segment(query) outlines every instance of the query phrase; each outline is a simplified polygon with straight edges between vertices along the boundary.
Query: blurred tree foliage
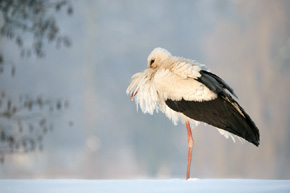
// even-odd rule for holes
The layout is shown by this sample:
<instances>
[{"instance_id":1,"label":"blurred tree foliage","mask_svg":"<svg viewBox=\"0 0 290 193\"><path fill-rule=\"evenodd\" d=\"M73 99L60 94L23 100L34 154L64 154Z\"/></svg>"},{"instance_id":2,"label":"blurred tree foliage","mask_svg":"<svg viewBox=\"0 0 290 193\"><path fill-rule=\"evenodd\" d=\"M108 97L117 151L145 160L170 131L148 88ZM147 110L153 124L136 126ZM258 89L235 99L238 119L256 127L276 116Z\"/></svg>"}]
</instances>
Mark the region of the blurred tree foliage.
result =
<instances>
[{"instance_id":1,"label":"blurred tree foliage","mask_svg":"<svg viewBox=\"0 0 290 193\"><path fill-rule=\"evenodd\" d=\"M45 54L45 44L55 44L57 48L63 46L67 47L71 46L71 40L66 36L60 34L60 28L55 17L56 12L70 15L74 12L72 6L67 0L0 0L0 34L1 38L6 38L19 47L21 57L29 57L33 55L41 59ZM35 97L26 96L11 97L5 91L0 88L0 162L4 162L4 155L7 153L12 153L16 151L20 151L24 152L31 151L38 149L42 149L43 145L42 143L43 137L47 132L53 129L52 116L56 113L62 113L68 106L68 101L61 99L57 100L49 99L41 96ZM12 65L5 62L5 56L0 52L0 76L5 70L9 69L12 78L15 75L16 65Z\"/></svg>"},{"instance_id":2,"label":"blurred tree foliage","mask_svg":"<svg viewBox=\"0 0 290 193\"><path fill-rule=\"evenodd\" d=\"M34 54L39 57L44 56L44 45L46 42L51 43L55 43L59 48L62 44L67 47L71 45L71 42L68 37L60 34L60 28L57 24L55 17L53 16L54 12L59 12L64 9L66 9L66 14L71 15L73 11L72 6L65 0L53 0L0 0L0 11L2 14L4 22L0 27L1 36L10 39L16 43L21 50L21 56L30 56ZM33 42L31 46L25 47L25 39L27 34L32 35ZM4 60L2 55L0 62Z\"/></svg>"},{"instance_id":3,"label":"blurred tree foliage","mask_svg":"<svg viewBox=\"0 0 290 193\"><path fill-rule=\"evenodd\" d=\"M4 160L4 156L6 153L34 151L35 149L41 150L43 149L43 145L42 141L44 136L48 132L53 130L53 115L58 116L68 108L69 104L68 100L58 99L60 100L47 99L40 96L33 98L29 96L21 96L16 100L12 100L12 97L7 96L4 91L0 93L0 161L3 162Z\"/></svg>"}]
</instances>

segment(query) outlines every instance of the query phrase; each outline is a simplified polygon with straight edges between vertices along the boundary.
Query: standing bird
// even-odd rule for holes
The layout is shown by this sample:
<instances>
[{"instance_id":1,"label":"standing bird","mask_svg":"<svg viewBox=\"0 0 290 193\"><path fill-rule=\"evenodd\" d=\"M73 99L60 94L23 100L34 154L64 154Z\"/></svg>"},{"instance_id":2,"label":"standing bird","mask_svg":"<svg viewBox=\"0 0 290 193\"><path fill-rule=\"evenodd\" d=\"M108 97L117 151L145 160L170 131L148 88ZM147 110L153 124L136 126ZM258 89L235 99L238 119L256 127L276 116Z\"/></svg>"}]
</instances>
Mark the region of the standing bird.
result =
<instances>
[{"instance_id":1,"label":"standing bird","mask_svg":"<svg viewBox=\"0 0 290 193\"><path fill-rule=\"evenodd\" d=\"M234 141L234 137L247 140L257 146L259 145L259 131L255 124L250 117L238 103L233 99L232 95L237 98L232 88L226 82L216 75L208 71L205 66L198 63L192 60L173 56L166 50L162 48L155 48L148 57L148 68L142 72L134 74L131 79L131 83L126 92L131 95L130 100L135 96L137 109L139 105L143 112L152 114L159 109L176 125L180 118L186 125L188 136L188 158L186 179L189 179L192 150L194 142L192 136L190 124L197 126L199 122L203 122L218 128L219 132L227 137L230 136Z\"/></svg>"}]
</instances>

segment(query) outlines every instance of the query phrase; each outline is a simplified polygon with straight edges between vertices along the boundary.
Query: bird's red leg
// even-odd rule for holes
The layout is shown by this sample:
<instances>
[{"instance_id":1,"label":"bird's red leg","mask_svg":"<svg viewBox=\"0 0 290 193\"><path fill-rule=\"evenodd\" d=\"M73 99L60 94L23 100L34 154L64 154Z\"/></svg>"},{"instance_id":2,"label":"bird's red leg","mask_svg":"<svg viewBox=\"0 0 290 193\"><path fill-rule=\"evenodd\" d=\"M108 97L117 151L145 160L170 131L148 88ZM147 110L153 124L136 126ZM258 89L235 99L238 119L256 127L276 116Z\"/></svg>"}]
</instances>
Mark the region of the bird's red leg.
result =
<instances>
[{"instance_id":1,"label":"bird's red leg","mask_svg":"<svg viewBox=\"0 0 290 193\"><path fill-rule=\"evenodd\" d=\"M190 124L189 122L186 122L186 126L188 135L188 158L187 169L186 180L189 179L190 175L191 157L192 159L192 150L194 142L192 135Z\"/></svg>"}]
</instances>

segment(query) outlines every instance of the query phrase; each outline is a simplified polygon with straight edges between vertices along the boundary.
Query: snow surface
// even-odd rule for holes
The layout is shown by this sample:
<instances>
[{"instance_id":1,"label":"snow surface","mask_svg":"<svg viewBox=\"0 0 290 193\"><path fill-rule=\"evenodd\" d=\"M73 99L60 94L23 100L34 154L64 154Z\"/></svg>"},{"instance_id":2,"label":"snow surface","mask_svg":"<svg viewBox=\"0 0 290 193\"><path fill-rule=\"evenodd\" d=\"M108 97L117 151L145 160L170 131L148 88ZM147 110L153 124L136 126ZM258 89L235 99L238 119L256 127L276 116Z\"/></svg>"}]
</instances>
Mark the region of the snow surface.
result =
<instances>
[{"instance_id":1,"label":"snow surface","mask_svg":"<svg viewBox=\"0 0 290 193\"><path fill-rule=\"evenodd\" d=\"M157 193L164 192L168 193L175 192L180 193L195 192L193 193L201 192L205 192L240 193L252 192L255 193L265 193L274 192L272 193L290 192L290 180L258 180L236 179L223 179L219 180L215 179L192 179L187 181L179 179L165 180L75 180L60 179L56 180L0 180L0 193L48 193L52 192L63 193L91 193L89 192L99 193L103 192L108 193L114 192L119 193L125 192L126 193Z\"/></svg>"}]
</instances>

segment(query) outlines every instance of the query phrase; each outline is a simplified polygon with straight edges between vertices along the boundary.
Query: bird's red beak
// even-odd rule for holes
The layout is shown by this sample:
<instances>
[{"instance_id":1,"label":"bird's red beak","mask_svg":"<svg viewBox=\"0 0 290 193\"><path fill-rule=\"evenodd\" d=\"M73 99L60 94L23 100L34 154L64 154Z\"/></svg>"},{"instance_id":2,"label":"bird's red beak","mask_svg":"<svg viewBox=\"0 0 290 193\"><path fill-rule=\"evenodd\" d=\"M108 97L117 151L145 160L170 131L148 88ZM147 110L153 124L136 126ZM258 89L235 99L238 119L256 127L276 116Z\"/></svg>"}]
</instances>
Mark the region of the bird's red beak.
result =
<instances>
[{"instance_id":1,"label":"bird's red beak","mask_svg":"<svg viewBox=\"0 0 290 193\"><path fill-rule=\"evenodd\" d=\"M136 92L133 92L129 100L131 101L135 95L136 95L138 91L134 91Z\"/></svg>"}]
</instances>

